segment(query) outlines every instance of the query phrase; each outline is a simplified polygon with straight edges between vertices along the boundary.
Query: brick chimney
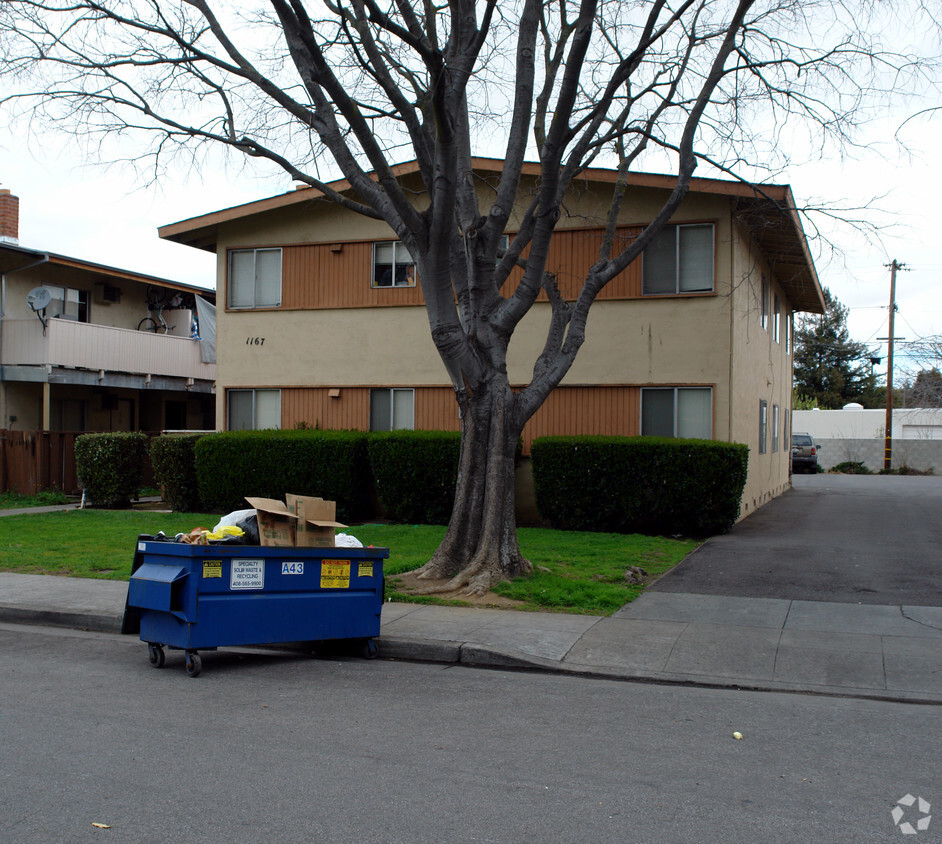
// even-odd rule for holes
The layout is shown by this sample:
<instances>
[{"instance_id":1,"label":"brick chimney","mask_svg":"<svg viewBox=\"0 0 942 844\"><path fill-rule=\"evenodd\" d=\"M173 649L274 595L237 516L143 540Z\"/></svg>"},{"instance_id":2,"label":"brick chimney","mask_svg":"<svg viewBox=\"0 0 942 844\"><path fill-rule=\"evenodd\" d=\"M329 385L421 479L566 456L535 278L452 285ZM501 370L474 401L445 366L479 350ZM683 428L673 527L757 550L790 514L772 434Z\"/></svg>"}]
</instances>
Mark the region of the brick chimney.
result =
<instances>
[{"instance_id":1,"label":"brick chimney","mask_svg":"<svg viewBox=\"0 0 942 844\"><path fill-rule=\"evenodd\" d=\"M11 194L9 189L0 188L0 243L4 243L18 245L19 198Z\"/></svg>"}]
</instances>

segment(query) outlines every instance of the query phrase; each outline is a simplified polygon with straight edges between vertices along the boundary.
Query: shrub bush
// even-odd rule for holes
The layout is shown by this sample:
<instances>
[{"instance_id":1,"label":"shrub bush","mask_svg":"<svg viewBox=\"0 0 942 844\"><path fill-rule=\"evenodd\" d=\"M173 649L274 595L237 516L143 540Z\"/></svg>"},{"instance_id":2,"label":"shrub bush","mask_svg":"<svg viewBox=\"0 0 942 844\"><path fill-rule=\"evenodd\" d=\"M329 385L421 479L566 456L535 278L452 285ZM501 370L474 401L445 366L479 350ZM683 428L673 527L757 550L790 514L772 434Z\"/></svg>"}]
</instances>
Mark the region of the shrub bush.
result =
<instances>
[{"instance_id":1,"label":"shrub bush","mask_svg":"<svg viewBox=\"0 0 942 844\"><path fill-rule=\"evenodd\" d=\"M162 491L164 501L176 512L197 512L202 509L198 489L195 460L195 443L206 434L167 434L152 439L150 446L150 456L156 482Z\"/></svg>"},{"instance_id":2,"label":"shrub bush","mask_svg":"<svg viewBox=\"0 0 942 844\"><path fill-rule=\"evenodd\" d=\"M203 436L195 444L197 486L203 506L211 511L224 512L246 508L245 497L265 497L283 500L286 493L321 497L337 502L337 519L350 523L366 513L372 489L367 452L368 433L354 431L292 430L222 432Z\"/></svg>"},{"instance_id":3,"label":"shrub bush","mask_svg":"<svg viewBox=\"0 0 942 844\"><path fill-rule=\"evenodd\" d=\"M453 507L460 452L460 436L458 432L436 431L396 431L371 434L368 443L368 454L379 498L386 516L395 521L421 524L447 524Z\"/></svg>"},{"instance_id":4,"label":"shrub bush","mask_svg":"<svg viewBox=\"0 0 942 844\"><path fill-rule=\"evenodd\" d=\"M129 506L131 498L137 495L141 485L147 451L148 436L140 432L106 433L84 434L76 438L75 453L77 473L93 506L105 508L125 508Z\"/></svg>"},{"instance_id":5,"label":"shrub bush","mask_svg":"<svg viewBox=\"0 0 942 844\"><path fill-rule=\"evenodd\" d=\"M747 472L748 449L745 445L703 440L644 437L546 437L536 439L531 447L537 508L542 516L560 529L667 534L708 535L727 531L737 520Z\"/></svg>"},{"instance_id":6,"label":"shrub bush","mask_svg":"<svg viewBox=\"0 0 942 844\"><path fill-rule=\"evenodd\" d=\"M867 468L863 462L855 461L845 461L832 466L828 471L830 473L867 475L874 473Z\"/></svg>"}]
</instances>

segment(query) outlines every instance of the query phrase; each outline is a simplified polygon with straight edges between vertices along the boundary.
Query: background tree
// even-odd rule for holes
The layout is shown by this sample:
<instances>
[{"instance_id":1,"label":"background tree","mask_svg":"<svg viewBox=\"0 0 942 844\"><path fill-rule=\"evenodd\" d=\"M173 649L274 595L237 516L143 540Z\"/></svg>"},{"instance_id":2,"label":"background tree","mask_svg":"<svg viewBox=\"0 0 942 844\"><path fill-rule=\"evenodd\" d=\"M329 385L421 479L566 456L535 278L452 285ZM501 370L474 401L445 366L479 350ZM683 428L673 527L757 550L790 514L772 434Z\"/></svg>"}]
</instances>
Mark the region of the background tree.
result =
<instances>
[{"instance_id":1,"label":"background tree","mask_svg":"<svg viewBox=\"0 0 942 844\"><path fill-rule=\"evenodd\" d=\"M751 179L787 164L786 142L799 136L812 147L850 143L858 122L887 77L903 89L928 68L881 48L885 21L869 21L868 14L895 14L896 5L770 0L454 0L444 5L401 0L279 0L214 4L207 0L5 0L0 7L0 65L8 108L97 142L93 155L107 157L128 134L133 158L159 176L167 156L182 149L199 159L213 146L269 161L347 209L388 223L416 260L432 337L454 387L461 420L462 446L454 509L445 538L422 575L483 592L496 580L532 570L517 548L513 489L514 451L523 427L570 368L585 338L588 312L600 290L638 256L678 208L700 161L716 172ZM620 179L609 198L606 236L575 300L564 302L545 266L566 191L584 167L603 163L618 169ZM676 186L642 234L627 243L614 237L630 170L640 164L676 174ZM544 289L553 308L545 343L528 384L510 389L505 354L515 329ZM540 162L540 178L507 249L502 244L527 156ZM472 154L490 154L505 162L494 196L482 205L472 166ZM420 204L396 179L392 164L415 158L425 190ZM509 295L499 292L515 266L525 267ZM352 190L339 193L327 183L342 175Z\"/></svg>"},{"instance_id":2,"label":"background tree","mask_svg":"<svg viewBox=\"0 0 942 844\"><path fill-rule=\"evenodd\" d=\"M916 373L915 377L906 378L894 391L898 400L898 406L910 408L942 408L942 373L936 366L929 369L922 369Z\"/></svg>"},{"instance_id":3,"label":"background tree","mask_svg":"<svg viewBox=\"0 0 942 844\"><path fill-rule=\"evenodd\" d=\"M851 340L847 326L847 309L829 290L824 289L826 311L822 316L808 315L800 317L794 334L794 391L797 396L816 401L816 406L825 409L839 409L849 402L859 402L868 406L863 400L874 392L875 385L869 361L869 353L863 344Z\"/></svg>"}]
</instances>

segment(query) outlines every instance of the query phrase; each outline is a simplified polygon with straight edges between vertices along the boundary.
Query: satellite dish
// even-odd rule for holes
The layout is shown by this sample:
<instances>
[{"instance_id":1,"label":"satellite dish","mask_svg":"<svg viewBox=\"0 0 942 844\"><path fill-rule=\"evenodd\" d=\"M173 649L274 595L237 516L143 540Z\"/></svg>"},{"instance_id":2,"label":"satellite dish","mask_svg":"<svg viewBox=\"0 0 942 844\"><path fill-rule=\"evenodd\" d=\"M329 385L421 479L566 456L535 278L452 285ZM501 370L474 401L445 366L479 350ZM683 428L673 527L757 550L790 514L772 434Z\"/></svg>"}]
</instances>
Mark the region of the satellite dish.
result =
<instances>
[{"instance_id":1,"label":"satellite dish","mask_svg":"<svg viewBox=\"0 0 942 844\"><path fill-rule=\"evenodd\" d=\"M49 289L43 286L39 286L31 290L27 296L27 303L31 310L35 312L44 310L50 303L52 299L52 295Z\"/></svg>"}]
</instances>

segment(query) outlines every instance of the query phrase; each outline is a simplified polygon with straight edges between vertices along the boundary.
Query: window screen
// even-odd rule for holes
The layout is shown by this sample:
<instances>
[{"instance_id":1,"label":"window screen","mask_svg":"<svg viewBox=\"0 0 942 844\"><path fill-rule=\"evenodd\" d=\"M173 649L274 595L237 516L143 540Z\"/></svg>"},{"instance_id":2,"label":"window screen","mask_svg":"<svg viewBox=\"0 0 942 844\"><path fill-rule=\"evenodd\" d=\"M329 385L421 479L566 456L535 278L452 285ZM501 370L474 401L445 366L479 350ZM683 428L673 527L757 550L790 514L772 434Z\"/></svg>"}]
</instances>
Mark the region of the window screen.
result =
<instances>
[{"instance_id":1,"label":"window screen","mask_svg":"<svg viewBox=\"0 0 942 844\"><path fill-rule=\"evenodd\" d=\"M282 249L251 249L249 250L234 250L230 252L230 264L228 298L228 306L233 309L246 308L280 307L281 303L282 281Z\"/></svg>"},{"instance_id":2,"label":"window screen","mask_svg":"<svg viewBox=\"0 0 942 844\"><path fill-rule=\"evenodd\" d=\"M714 228L712 224L666 226L645 249L642 261L642 290L645 295L669 294L711 291L714 285Z\"/></svg>"}]
</instances>

